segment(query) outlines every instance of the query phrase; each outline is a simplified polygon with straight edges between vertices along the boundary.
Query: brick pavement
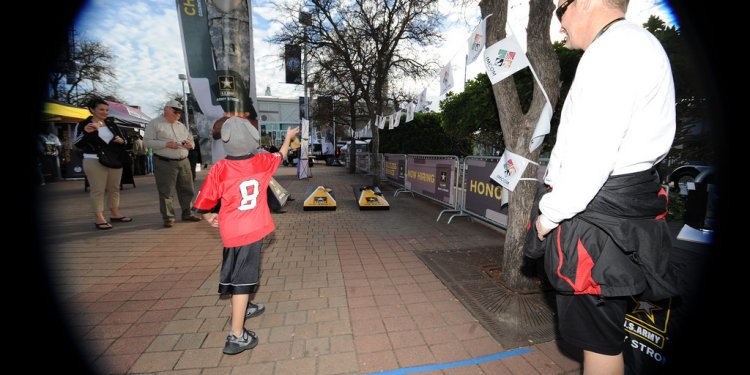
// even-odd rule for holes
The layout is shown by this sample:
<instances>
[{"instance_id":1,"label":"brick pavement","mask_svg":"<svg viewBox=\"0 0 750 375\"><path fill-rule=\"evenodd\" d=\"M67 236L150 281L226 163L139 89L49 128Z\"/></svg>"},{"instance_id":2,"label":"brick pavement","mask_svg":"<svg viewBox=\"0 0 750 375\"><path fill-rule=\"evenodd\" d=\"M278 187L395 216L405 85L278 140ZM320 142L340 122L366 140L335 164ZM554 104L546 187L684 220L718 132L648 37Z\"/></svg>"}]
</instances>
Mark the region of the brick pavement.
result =
<instances>
[{"instance_id":1,"label":"brick pavement","mask_svg":"<svg viewBox=\"0 0 750 375\"><path fill-rule=\"evenodd\" d=\"M293 169L281 167L275 176L298 200L287 204L287 213L273 215L278 228L266 241L263 252L261 286L254 300L266 304L266 314L246 321L246 327L257 332L260 342L256 348L231 357L221 352L228 329L229 303L216 294L222 244L217 230L204 223L177 222L173 228L163 228L152 176L136 176L137 189L127 184L120 201L123 213L134 218L133 223L115 223L112 231L95 230L87 193L83 193L83 181L58 182L43 188L48 201L42 205L49 241L54 244L48 260L77 339L86 349L85 359L100 373L259 374L360 374L472 359L505 351L416 256L418 251L503 245L503 233L463 218L449 225L434 222L442 206L403 194L395 198L388 194L391 211L358 211L350 186L370 181L364 176L347 174L344 167L315 166L312 179L296 180ZM580 363L562 354L555 342L531 346L531 353L482 363L420 373L435 374L537 374L579 373ZM308 188L320 184L333 187L338 203L337 211L303 212L301 197Z\"/></svg>"}]
</instances>

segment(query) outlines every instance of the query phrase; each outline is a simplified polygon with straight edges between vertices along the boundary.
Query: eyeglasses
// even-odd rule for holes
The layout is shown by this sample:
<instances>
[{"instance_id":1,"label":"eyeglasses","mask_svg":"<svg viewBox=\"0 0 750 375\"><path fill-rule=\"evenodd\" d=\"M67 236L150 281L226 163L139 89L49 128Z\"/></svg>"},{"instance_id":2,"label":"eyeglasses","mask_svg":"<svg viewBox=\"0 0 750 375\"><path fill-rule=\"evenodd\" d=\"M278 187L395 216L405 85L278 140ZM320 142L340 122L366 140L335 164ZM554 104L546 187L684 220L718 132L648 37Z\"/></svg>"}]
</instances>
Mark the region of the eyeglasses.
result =
<instances>
[{"instance_id":1,"label":"eyeglasses","mask_svg":"<svg viewBox=\"0 0 750 375\"><path fill-rule=\"evenodd\" d=\"M575 0L568 0L563 3L556 9L555 13L560 23L563 16L567 9Z\"/></svg>"}]
</instances>

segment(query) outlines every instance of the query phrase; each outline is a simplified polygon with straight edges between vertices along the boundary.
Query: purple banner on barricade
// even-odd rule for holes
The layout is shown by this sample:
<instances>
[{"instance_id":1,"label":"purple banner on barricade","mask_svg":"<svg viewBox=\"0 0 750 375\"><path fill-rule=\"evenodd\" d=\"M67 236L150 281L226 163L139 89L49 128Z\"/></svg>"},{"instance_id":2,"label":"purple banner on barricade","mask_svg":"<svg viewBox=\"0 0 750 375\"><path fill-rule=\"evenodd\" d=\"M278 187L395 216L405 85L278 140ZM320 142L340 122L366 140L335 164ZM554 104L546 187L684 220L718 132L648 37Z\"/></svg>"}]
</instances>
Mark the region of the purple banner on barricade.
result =
<instances>
[{"instance_id":1,"label":"purple banner on barricade","mask_svg":"<svg viewBox=\"0 0 750 375\"><path fill-rule=\"evenodd\" d=\"M498 163L499 158L487 159L479 159L465 158L465 165L466 163L464 186L465 190L465 199L464 210L484 218L489 221L507 227L507 205L503 206L503 194L506 193L502 187L490 178L491 173Z\"/></svg>"},{"instance_id":2,"label":"purple banner on barricade","mask_svg":"<svg viewBox=\"0 0 750 375\"><path fill-rule=\"evenodd\" d=\"M406 174L405 187L414 192L442 202L451 206L455 205L455 197L456 159L443 159L423 158L412 156L408 156L408 170Z\"/></svg>"},{"instance_id":3,"label":"purple banner on barricade","mask_svg":"<svg viewBox=\"0 0 750 375\"><path fill-rule=\"evenodd\" d=\"M386 179L400 186L404 186L405 182L406 164L406 155L402 154L384 154L384 163L385 175Z\"/></svg>"}]
</instances>

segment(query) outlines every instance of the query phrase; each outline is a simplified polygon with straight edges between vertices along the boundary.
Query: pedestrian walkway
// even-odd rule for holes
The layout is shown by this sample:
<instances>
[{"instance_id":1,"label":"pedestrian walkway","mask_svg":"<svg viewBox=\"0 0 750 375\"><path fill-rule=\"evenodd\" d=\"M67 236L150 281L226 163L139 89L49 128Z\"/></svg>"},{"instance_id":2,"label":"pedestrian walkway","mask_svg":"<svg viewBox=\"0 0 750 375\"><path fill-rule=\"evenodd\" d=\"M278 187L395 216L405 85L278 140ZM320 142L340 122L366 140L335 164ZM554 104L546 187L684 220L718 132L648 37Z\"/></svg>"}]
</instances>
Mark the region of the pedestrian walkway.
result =
<instances>
[{"instance_id":1,"label":"pedestrian walkway","mask_svg":"<svg viewBox=\"0 0 750 375\"><path fill-rule=\"evenodd\" d=\"M455 250L480 247L502 248L504 232L467 220L455 220L451 225L434 221L443 206L405 194L389 198L390 211L359 211L355 203L351 185L371 182L368 176L347 174L346 168L315 165L312 179L297 180L294 169L281 167L275 177L297 200L286 205L287 213L273 215L277 230L264 241L261 286L253 301L266 304L266 313L246 321L246 327L258 333L259 346L234 356L221 354L229 325L230 305L216 293L222 246L218 231L203 222L177 222L173 228L163 228L153 176L136 176L137 187L122 190L121 210L135 220L130 223L115 223L112 231L96 231L82 180L45 185L42 216L46 218L47 240L53 244L49 261L78 341L86 347L86 359L100 373L260 374L364 374L382 372L389 374L556 374L580 372L580 363L562 354L554 341L514 351L501 347L415 254L438 249ZM302 211L303 192L318 184L333 188L338 205L336 211ZM205 170L198 175L198 188L206 174Z\"/></svg>"}]
</instances>

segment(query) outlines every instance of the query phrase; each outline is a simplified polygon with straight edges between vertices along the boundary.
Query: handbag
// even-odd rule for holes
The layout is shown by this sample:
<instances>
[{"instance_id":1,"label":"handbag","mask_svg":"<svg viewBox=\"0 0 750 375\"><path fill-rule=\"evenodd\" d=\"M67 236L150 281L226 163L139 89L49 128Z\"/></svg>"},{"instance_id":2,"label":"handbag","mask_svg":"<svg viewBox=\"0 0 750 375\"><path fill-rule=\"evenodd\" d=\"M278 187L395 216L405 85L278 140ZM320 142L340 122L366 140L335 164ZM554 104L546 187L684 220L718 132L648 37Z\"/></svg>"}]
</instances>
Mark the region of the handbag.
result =
<instances>
[{"instance_id":1,"label":"handbag","mask_svg":"<svg viewBox=\"0 0 750 375\"><path fill-rule=\"evenodd\" d=\"M110 147L104 146L98 148L97 153L98 159L100 163L106 167L111 168L118 169L123 167L119 152Z\"/></svg>"}]
</instances>

